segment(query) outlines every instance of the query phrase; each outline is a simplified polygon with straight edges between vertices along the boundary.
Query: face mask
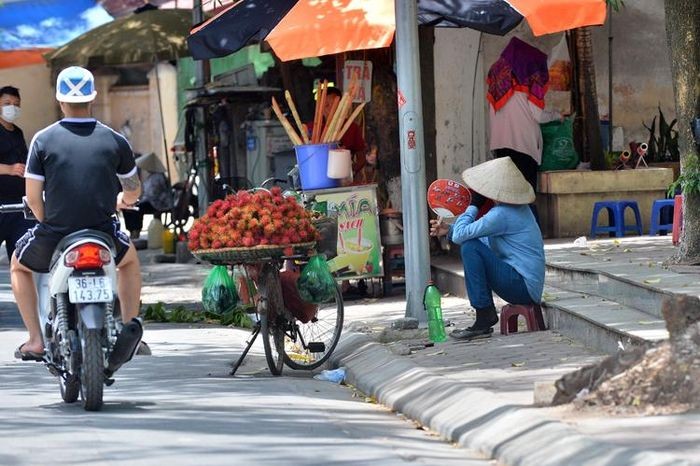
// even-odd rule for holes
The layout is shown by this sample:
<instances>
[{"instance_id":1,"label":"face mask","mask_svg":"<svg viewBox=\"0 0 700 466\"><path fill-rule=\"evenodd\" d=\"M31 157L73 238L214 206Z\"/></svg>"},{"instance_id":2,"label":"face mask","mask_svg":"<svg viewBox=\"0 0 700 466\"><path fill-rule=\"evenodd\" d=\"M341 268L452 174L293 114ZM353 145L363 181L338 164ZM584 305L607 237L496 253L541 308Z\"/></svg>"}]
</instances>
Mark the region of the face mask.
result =
<instances>
[{"instance_id":1,"label":"face mask","mask_svg":"<svg viewBox=\"0 0 700 466\"><path fill-rule=\"evenodd\" d=\"M20 115L21 111L20 107L12 105L6 105L2 107L2 118L6 121L11 123L15 121Z\"/></svg>"}]
</instances>

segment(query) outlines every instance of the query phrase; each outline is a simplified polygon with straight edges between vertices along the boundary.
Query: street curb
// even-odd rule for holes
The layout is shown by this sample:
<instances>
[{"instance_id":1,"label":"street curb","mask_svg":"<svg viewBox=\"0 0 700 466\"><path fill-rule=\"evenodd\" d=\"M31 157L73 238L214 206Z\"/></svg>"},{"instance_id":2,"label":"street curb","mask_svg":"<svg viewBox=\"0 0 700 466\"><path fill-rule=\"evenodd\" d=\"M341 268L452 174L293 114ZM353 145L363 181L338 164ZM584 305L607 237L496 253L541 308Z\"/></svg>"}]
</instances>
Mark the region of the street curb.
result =
<instances>
[{"instance_id":1,"label":"street curb","mask_svg":"<svg viewBox=\"0 0 700 466\"><path fill-rule=\"evenodd\" d=\"M374 397L382 404L430 428L449 440L511 466L632 466L690 465L691 463L662 452L648 451L620 447L581 435L569 426L541 415L531 406L509 404L496 395L483 389L471 388L464 383L434 374L406 359L393 354L385 347L364 334L348 333L342 339L329 360L333 366L346 368L346 380L363 392Z\"/></svg>"}]
</instances>

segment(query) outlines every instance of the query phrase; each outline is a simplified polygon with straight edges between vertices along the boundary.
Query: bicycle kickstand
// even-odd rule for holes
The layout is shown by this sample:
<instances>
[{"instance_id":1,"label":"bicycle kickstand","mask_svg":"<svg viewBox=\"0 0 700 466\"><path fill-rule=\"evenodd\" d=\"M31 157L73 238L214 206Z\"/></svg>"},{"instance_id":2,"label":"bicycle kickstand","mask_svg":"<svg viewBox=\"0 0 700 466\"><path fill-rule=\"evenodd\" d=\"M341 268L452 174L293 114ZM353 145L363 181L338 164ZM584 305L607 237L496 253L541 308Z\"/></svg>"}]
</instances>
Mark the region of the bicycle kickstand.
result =
<instances>
[{"instance_id":1,"label":"bicycle kickstand","mask_svg":"<svg viewBox=\"0 0 700 466\"><path fill-rule=\"evenodd\" d=\"M229 375L233 376L236 372L239 367L242 363L250 349L254 343L257 337L260 332L260 324L256 322L256 324L249 340L243 352L239 358L232 367L232 369Z\"/></svg>"}]
</instances>

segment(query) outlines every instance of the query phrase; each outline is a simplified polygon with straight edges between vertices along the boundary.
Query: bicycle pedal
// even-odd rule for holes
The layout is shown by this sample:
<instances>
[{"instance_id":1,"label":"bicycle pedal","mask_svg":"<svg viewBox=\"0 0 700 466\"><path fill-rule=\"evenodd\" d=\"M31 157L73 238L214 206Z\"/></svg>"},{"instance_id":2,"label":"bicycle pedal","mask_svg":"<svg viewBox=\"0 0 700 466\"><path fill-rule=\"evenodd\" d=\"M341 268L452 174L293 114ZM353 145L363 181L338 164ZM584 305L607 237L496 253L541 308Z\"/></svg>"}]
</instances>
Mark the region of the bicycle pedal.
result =
<instances>
[{"instance_id":1,"label":"bicycle pedal","mask_svg":"<svg viewBox=\"0 0 700 466\"><path fill-rule=\"evenodd\" d=\"M308 351L312 353L323 353L326 351L326 347L325 343L321 342L310 342L307 347Z\"/></svg>"}]
</instances>

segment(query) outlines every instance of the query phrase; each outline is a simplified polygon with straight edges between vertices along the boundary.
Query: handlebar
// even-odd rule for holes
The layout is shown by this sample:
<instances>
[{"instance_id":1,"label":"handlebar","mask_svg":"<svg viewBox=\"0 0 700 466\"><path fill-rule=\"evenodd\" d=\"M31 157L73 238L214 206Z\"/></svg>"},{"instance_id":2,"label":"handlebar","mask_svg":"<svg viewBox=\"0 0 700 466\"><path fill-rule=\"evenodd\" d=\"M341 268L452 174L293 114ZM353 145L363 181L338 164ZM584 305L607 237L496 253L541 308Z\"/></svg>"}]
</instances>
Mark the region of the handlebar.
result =
<instances>
[{"instance_id":1,"label":"handlebar","mask_svg":"<svg viewBox=\"0 0 700 466\"><path fill-rule=\"evenodd\" d=\"M25 218L29 220L37 220L28 204L26 196L23 196L22 203L12 204L0 204L0 213L11 213L22 212Z\"/></svg>"},{"instance_id":2,"label":"handlebar","mask_svg":"<svg viewBox=\"0 0 700 466\"><path fill-rule=\"evenodd\" d=\"M0 204L0 213L9 213L24 212L24 204L20 203L18 204Z\"/></svg>"}]
</instances>

